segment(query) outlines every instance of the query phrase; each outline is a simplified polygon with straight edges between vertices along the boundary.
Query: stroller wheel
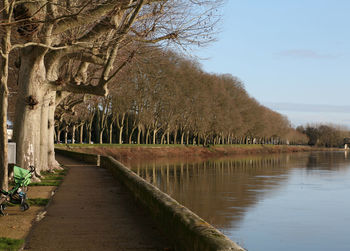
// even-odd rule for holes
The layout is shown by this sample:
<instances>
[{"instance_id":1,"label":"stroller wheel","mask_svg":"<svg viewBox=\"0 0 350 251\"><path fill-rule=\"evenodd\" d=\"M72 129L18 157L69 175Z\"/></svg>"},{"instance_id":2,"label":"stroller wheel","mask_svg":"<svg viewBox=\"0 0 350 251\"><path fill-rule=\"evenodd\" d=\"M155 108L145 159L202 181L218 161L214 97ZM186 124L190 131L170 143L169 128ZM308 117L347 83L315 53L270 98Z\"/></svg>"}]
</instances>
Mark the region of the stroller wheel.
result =
<instances>
[{"instance_id":1,"label":"stroller wheel","mask_svg":"<svg viewBox=\"0 0 350 251\"><path fill-rule=\"evenodd\" d=\"M20 208L21 208L22 211L25 211L29 209L29 205L25 202L23 203L22 203Z\"/></svg>"},{"instance_id":2,"label":"stroller wheel","mask_svg":"<svg viewBox=\"0 0 350 251\"><path fill-rule=\"evenodd\" d=\"M3 210L5 210L6 206L5 204L1 204L0 207L0 216L5 216L6 215Z\"/></svg>"}]
</instances>

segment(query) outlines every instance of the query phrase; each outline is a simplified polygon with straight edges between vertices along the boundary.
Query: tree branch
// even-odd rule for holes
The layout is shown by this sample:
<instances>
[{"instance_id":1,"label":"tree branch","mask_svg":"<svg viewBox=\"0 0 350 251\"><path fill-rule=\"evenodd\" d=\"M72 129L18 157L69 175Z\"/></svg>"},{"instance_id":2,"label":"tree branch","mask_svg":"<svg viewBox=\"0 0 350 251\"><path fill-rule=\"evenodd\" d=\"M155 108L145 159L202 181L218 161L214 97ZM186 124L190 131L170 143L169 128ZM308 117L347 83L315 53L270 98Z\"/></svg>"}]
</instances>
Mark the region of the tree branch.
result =
<instances>
[{"instance_id":1,"label":"tree branch","mask_svg":"<svg viewBox=\"0 0 350 251\"><path fill-rule=\"evenodd\" d=\"M31 46L36 46L45 48L53 50L58 50L67 49L68 47L69 46L64 46L56 47L48 45L41 43L31 42L27 42L29 43L21 44L17 44L12 46L11 49L11 50L15 49L28 47Z\"/></svg>"},{"instance_id":2,"label":"tree branch","mask_svg":"<svg viewBox=\"0 0 350 251\"><path fill-rule=\"evenodd\" d=\"M83 16L79 15L74 16L70 16L59 21L54 29L54 34L58 34L71 29L81 26L81 25L91 23L106 15L110 12L114 10L116 6L121 5L120 0L109 0L104 3L99 5L94 9L88 12Z\"/></svg>"}]
</instances>

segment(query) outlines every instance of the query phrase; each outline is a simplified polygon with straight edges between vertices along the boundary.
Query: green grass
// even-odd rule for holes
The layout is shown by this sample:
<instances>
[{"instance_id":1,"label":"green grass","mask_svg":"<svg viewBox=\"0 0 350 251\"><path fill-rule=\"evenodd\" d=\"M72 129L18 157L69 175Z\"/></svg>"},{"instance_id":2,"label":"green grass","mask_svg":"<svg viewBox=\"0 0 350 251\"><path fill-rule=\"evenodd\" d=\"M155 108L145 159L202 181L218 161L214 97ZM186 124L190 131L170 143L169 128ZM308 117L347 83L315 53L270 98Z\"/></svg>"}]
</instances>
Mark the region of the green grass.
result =
<instances>
[{"instance_id":1,"label":"green grass","mask_svg":"<svg viewBox=\"0 0 350 251\"><path fill-rule=\"evenodd\" d=\"M126 147L146 147L144 148L153 147L159 148L170 147L176 148L187 147L203 147L203 145L196 145L188 144L190 145L172 144L142 144L66 144L56 144L55 147L60 148L66 148L67 145L71 148L83 148L104 147L113 147L117 148ZM229 145L210 145L210 147L227 147L248 148L252 148L269 147L273 147L277 145L267 144L262 144L264 145L258 144L231 144Z\"/></svg>"},{"instance_id":2,"label":"green grass","mask_svg":"<svg viewBox=\"0 0 350 251\"><path fill-rule=\"evenodd\" d=\"M162 144L164 145L158 144L66 144L55 144L55 147L60 148L66 148L67 145L72 148L79 148L83 147L84 148L103 147L146 147L155 147L159 148L168 147L186 147L185 145L177 144ZM194 146L192 145L186 145L189 146Z\"/></svg>"},{"instance_id":3,"label":"green grass","mask_svg":"<svg viewBox=\"0 0 350 251\"><path fill-rule=\"evenodd\" d=\"M40 182L35 182L28 185L30 186L58 186L60 185L62 181L60 180L44 180Z\"/></svg>"},{"instance_id":4,"label":"green grass","mask_svg":"<svg viewBox=\"0 0 350 251\"><path fill-rule=\"evenodd\" d=\"M64 178L64 176L50 175L48 176L44 176L46 177L42 178L42 181L49 180L63 180Z\"/></svg>"},{"instance_id":5,"label":"green grass","mask_svg":"<svg viewBox=\"0 0 350 251\"><path fill-rule=\"evenodd\" d=\"M27 199L27 203L31 206L46 206L48 204L49 200L50 199L38 198L29 198L31 199ZM19 204L15 204L8 202L7 205L8 206L10 207L19 206ZM0 250L2 250L1 248Z\"/></svg>"},{"instance_id":6,"label":"green grass","mask_svg":"<svg viewBox=\"0 0 350 251\"><path fill-rule=\"evenodd\" d=\"M24 240L20 239L12 239L8 238L0 237L0 250L5 251L16 251L20 249L24 242Z\"/></svg>"},{"instance_id":7,"label":"green grass","mask_svg":"<svg viewBox=\"0 0 350 251\"><path fill-rule=\"evenodd\" d=\"M55 172L51 172L47 171L42 172L41 175L42 175L41 182L35 182L28 185L31 186L59 186L62 182L64 178L64 177L67 173L67 169L62 169L64 170L55 170Z\"/></svg>"},{"instance_id":8,"label":"green grass","mask_svg":"<svg viewBox=\"0 0 350 251\"><path fill-rule=\"evenodd\" d=\"M30 206L46 206L48 204L49 200L50 199L38 198L30 198L32 199L28 199L27 201Z\"/></svg>"}]
</instances>

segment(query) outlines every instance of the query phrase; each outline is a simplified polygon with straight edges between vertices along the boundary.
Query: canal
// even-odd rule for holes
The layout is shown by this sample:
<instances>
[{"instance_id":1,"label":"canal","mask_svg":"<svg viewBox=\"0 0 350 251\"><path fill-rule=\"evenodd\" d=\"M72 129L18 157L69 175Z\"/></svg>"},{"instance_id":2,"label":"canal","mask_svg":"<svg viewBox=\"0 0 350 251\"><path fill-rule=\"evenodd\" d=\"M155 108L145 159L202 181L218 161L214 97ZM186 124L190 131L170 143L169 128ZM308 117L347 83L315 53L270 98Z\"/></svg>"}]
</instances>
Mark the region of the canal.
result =
<instances>
[{"instance_id":1,"label":"canal","mask_svg":"<svg viewBox=\"0 0 350 251\"><path fill-rule=\"evenodd\" d=\"M313 152L273 155L255 155L205 160L195 159L161 159L150 162L128 163L132 170L190 209L217 228L238 244L250 251L265 250L350 250L349 226L350 222L350 156L343 152Z\"/></svg>"}]
</instances>

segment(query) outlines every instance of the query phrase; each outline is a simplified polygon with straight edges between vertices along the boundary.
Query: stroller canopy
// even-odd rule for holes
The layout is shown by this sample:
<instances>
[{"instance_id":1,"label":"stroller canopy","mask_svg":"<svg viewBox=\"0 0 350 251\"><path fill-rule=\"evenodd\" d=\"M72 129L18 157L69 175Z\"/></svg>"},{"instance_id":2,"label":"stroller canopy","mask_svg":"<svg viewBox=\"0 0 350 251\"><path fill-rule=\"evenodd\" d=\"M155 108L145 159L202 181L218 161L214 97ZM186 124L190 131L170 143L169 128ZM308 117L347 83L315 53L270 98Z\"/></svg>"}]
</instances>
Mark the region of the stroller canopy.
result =
<instances>
[{"instance_id":1,"label":"stroller canopy","mask_svg":"<svg viewBox=\"0 0 350 251\"><path fill-rule=\"evenodd\" d=\"M22 186L27 186L31 181L31 176L30 171L27 170L19 167L18 166L14 166L14 179L16 184Z\"/></svg>"}]
</instances>

